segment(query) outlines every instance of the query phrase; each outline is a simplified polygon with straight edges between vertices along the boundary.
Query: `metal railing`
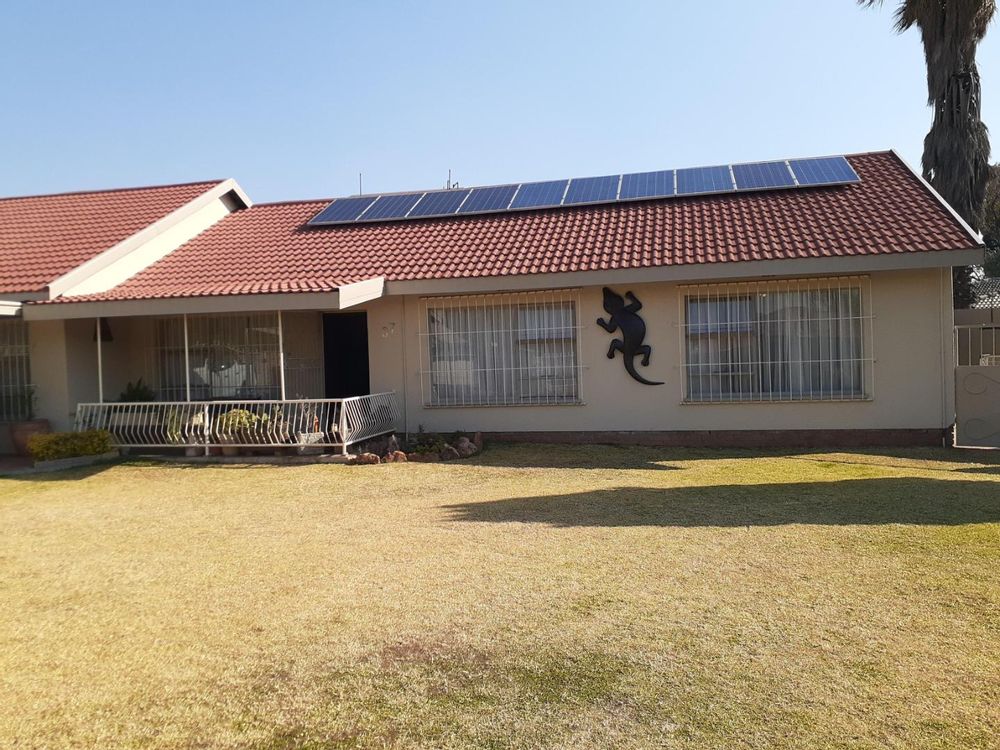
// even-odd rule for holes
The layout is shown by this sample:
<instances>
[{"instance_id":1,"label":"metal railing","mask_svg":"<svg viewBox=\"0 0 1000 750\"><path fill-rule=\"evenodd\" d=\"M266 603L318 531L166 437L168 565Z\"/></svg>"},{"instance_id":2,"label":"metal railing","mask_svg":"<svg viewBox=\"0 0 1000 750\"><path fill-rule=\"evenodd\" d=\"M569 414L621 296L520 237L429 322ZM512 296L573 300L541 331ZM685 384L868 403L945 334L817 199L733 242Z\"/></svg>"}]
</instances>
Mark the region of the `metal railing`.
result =
<instances>
[{"instance_id":1,"label":"metal railing","mask_svg":"<svg viewBox=\"0 0 1000 750\"><path fill-rule=\"evenodd\" d=\"M1000 366L1000 324L985 323L981 324L961 325L955 326L955 353L957 366Z\"/></svg>"},{"instance_id":2,"label":"metal railing","mask_svg":"<svg viewBox=\"0 0 1000 750\"><path fill-rule=\"evenodd\" d=\"M111 433L116 448L178 448L201 449L207 456L212 448L262 448L335 449L345 454L349 445L396 430L399 414L394 391L340 399L319 399L185 402L97 403L78 403L75 430L103 429Z\"/></svg>"}]
</instances>

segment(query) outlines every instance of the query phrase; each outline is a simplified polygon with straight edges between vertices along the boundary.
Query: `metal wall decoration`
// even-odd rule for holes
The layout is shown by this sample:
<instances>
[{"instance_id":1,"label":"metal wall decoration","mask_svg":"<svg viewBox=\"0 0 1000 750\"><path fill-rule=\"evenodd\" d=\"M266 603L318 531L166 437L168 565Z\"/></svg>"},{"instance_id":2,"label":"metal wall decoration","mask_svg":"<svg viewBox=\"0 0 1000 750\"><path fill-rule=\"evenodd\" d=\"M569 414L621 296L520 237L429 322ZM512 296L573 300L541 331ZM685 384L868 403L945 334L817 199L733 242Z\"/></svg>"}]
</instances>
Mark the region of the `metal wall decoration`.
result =
<instances>
[{"instance_id":1,"label":"metal wall decoration","mask_svg":"<svg viewBox=\"0 0 1000 750\"><path fill-rule=\"evenodd\" d=\"M608 359L613 359L617 350L623 354L625 371L635 380L646 385L662 385L664 382L656 382L645 379L635 369L635 358L641 355L642 359L641 363L644 367L649 365L651 347L644 343L646 332L645 321L637 314L642 307L641 303L632 292L626 292L624 298L605 286L603 292L603 307L610 317L607 321L603 318L598 318L596 323L609 333L621 331L621 338L612 339L607 355Z\"/></svg>"}]
</instances>

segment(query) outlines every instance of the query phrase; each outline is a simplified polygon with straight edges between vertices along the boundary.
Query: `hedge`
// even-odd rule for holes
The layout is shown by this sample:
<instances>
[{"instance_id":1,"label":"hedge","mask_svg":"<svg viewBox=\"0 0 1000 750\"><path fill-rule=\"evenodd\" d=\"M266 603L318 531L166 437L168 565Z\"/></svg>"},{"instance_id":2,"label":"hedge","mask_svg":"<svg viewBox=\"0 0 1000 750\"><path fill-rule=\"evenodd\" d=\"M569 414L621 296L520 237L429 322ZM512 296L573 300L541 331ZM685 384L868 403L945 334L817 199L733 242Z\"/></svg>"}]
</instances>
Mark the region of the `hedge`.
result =
<instances>
[{"instance_id":1,"label":"hedge","mask_svg":"<svg viewBox=\"0 0 1000 750\"><path fill-rule=\"evenodd\" d=\"M35 461L45 461L85 456L100 455L113 450L112 436L107 430L89 430L77 432L61 432L37 434L32 436L28 442L28 450Z\"/></svg>"}]
</instances>

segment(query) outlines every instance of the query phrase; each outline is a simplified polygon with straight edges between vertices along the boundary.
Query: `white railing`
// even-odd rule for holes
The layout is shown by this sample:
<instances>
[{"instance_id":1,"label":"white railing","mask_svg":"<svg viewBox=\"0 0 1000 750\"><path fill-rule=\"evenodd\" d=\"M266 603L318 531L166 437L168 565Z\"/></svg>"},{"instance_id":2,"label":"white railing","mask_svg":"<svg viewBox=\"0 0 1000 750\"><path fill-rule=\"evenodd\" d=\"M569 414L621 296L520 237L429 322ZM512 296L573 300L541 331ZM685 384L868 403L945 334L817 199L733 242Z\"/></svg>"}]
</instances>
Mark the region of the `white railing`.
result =
<instances>
[{"instance_id":1,"label":"white railing","mask_svg":"<svg viewBox=\"0 0 1000 750\"><path fill-rule=\"evenodd\" d=\"M1000 323L986 323L985 324L955 325L955 353L957 366L1000 366Z\"/></svg>"},{"instance_id":2,"label":"white railing","mask_svg":"<svg viewBox=\"0 0 1000 750\"><path fill-rule=\"evenodd\" d=\"M314 449L330 448L346 454L349 445L397 430L399 413L394 391L340 399L318 399L186 402L78 403L75 430L103 429L111 432L116 448L202 448L207 456L211 448L239 448L270 447Z\"/></svg>"}]
</instances>

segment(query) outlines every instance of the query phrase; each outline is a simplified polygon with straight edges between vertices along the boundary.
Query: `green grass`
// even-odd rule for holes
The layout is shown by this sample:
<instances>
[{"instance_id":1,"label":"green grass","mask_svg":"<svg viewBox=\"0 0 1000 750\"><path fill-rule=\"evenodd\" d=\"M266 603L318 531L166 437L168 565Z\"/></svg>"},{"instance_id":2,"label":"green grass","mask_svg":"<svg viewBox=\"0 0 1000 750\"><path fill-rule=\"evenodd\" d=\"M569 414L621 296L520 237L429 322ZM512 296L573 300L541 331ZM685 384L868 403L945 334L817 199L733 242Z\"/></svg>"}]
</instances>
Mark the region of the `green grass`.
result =
<instances>
[{"instance_id":1,"label":"green grass","mask_svg":"<svg viewBox=\"0 0 1000 750\"><path fill-rule=\"evenodd\" d=\"M989 454L936 450L801 454L496 445L472 462L381 466L189 467L134 463L0 483L0 747L245 748L763 748L1000 748L1000 462Z\"/></svg>"}]
</instances>

